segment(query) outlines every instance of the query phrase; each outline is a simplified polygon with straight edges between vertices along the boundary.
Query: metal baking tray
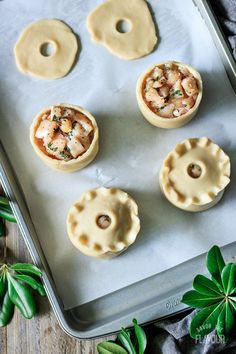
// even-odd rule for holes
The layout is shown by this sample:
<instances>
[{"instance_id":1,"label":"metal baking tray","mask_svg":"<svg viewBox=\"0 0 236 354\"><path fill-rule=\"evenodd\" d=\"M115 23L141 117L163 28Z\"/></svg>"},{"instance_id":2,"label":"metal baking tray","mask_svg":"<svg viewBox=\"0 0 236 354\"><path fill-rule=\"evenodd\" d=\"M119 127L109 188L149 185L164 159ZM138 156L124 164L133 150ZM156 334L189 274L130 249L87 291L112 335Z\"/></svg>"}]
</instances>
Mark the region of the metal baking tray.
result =
<instances>
[{"instance_id":1,"label":"metal baking tray","mask_svg":"<svg viewBox=\"0 0 236 354\"><path fill-rule=\"evenodd\" d=\"M22 190L2 144L0 141L0 181L3 187L5 193L9 200L20 230L34 263L43 271L43 282L50 302L59 323L64 331L68 334L74 337L84 339L89 339L106 334L118 331L121 326L131 326L131 320L135 317L141 324L149 323L161 318L168 317L174 313L180 312L187 308L180 301L184 292L190 289L193 276L198 273L205 273L205 254L199 256L193 259L168 270L119 290L88 303L68 310L64 310L62 302L59 297L48 265L37 238L37 236ZM224 255L228 261L232 261L236 255L236 241L222 248Z\"/></svg>"},{"instance_id":2,"label":"metal baking tray","mask_svg":"<svg viewBox=\"0 0 236 354\"><path fill-rule=\"evenodd\" d=\"M195 274L205 272L205 254L199 256L195 258L163 272L155 275L85 304L68 310L64 310L62 302L58 294L53 278L39 242L22 190L2 144L0 143L0 181L6 194L9 199L23 237L30 253L34 263L42 269L43 273L43 280L50 303L61 326L65 332L74 337L84 339L91 338L118 331L121 326L130 326L131 322L134 317L142 324L155 321L186 309L185 305L181 304L180 300L184 292L190 289L192 279ZM236 255L236 242L223 247L223 252L227 260L232 260ZM195 1L204 9L203 4L208 4L204 1Z\"/></svg>"},{"instance_id":3,"label":"metal baking tray","mask_svg":"<svg viewBox=\"0 0 236 354\"><path fill-rule=\"evenodd\" d=\"M211 5L210 0L193 0L193 2L198 9L210 32L213 40L217 48L220 55L226 71L232 86L236 93L236 61L233 56L232 49L227 39L217 18Z\"/></svg>"}]
</instances>

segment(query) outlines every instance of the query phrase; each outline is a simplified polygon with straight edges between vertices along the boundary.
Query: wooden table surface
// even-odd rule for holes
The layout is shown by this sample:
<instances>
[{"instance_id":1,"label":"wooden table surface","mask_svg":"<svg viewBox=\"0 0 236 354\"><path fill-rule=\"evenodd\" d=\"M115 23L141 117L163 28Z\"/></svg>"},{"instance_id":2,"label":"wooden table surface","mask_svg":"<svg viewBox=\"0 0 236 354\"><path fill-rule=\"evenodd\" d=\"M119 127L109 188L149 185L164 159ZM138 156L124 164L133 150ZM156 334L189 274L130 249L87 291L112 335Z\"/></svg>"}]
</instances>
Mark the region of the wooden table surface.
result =
<instances>
[{"instance_id":1,"label":"wooden table surface","mask_svg":"<svg viewBox=\"0 0 236 354\"><path fill-rule=\"evenodd\" d=\"M14 317L8 326L0 329L0 354L62 354L66 353L71 354L92 354L97 353L95 345L108 337L90 341L78 340L70 337L62 331L58 323L46 297L42 299L39 295L37 298L38 313L32 320L27 320L22 317L17 309L15 309ZM10 223L6 223L7 229L7 238L0 238L0 262L3 257L4 242L6 243L7 249L7 260L9 263L14 262L31 262L31 259L22 237L16 224Z\"/></svg>"}]
</instances>

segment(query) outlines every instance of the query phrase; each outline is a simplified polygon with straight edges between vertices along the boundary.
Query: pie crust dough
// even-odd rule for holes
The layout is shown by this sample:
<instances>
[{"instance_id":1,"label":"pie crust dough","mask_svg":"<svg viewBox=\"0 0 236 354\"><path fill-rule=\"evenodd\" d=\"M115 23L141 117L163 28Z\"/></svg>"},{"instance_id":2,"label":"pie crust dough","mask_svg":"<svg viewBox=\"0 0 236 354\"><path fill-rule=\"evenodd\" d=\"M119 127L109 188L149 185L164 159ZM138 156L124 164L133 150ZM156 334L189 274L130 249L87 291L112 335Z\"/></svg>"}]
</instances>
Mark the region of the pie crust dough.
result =
<instances>
[{"instance_id":1,"label":"pie crust dough","mask_svg":"<svg viewBox=\"0 0 236 354\"><path fill-rule=\"evenodd\" d=\"M74 62L78 49L78 45L76 37L68 26L59 20L44 19L32 23L26 27L20 35L14 49L16 63L18 68L21 72L45 79L56 79L65 76L70 70ZM45 56L41 54L41 47L47 43L52 44L54 51L51 56Z\"/></svg>"},{"instance_id":2,"label":"pie crust dough","mask_svg":"<svg viewBox=\"0 0 236 354\"><path fill-rule=\"evenodd\" d=\"M87 27L93 41L103 44L109 51L123 59L135 59L149 54L153 49L157 42L157 38L154 24L149 10L145 0L107 0L90 13L87 19ZM117 24L122 20L128 22L131 28L128 32L122 33L117 30Z\"/></svg>"},{"instance_id":3,"label":"pie crust dough","mask_svg":"<svg viewBox=\"0 0 236 354\"><path fill-rule=\"evenodd\" d=\"M134 200L125 192L116 188L109 189L102 187L84 193L78 201L72 205L68 213L67 220L67 229L69 237L74 246L87 256L108 259L118 255L135 242L138 233L140 229L140 221L138 215L138 207ZM105 228L98 227L98 221L100 216L109 218L111 223Z\"/></svg>"},{"instance_id":4,"label":"pie crust dough","mask_svg":"<svg viewBox=\"0 0 236 354\"><path fill-rule=\"evenodd\" d=\"M169 129L172 128L178 128L184 125L190 121L196 114L198 110L202 97L202 93L203 89L201 76L195 69L188 65L180 62L174 61L169 61L167 62L159 63L152 66L140 75L137 82L136 89L136 95L139 108L144 117L153 125L157 127ZM173 64L187 69L194 77L197 80L199 91L196 101L193 107L185 114L178 116L180 117L168 118L164 118L153 112L147 105L144 99L143 94L143 89L144 81L147 75L156 67L160 67L164 65L168 65L168 64L172 65Z\"/></svg>"},{"instance_id":5,"label":"pie crust dough","mask_svg":"<svg viewBox=\"0 0 236 354\"><path fill-rule=\"evenodd\" d=\"M97 154L99 146L99 132L97 124L95 119L90 112L81 107L75 105L59 103L54 106L59 106L73 109L84 114L87 118L91 121L94 128L94 134L93 139L90 146L86 152L76 158L68 161L60 160L54 158L49 156L45 152L40 149L37 143L37 139L35 136L37 129L42 119L43 114L50 111L51 107L47 107L43 109L38 113L34 119L30 128L30 141L36 153L47 166L53 169L58 171L69 172L73 172L79 170L83 168L93 161Z\"/></svg>"},{"instance_id":6,"label":"pie crust dough","mask_svg":"<svg viewBox=\"0 0 236 354\"><path fill-rule=\"evenodd\" d=\"M227 185L230 181L230 159L219 146L215 144L206 136L201 138L193 138L185 140L175 146L174 150L168 154L163 163L159 176L161 189L168 200L177 207L189 211L195 212L205 210L215 205L221 198ZM199 166L195 170L195 178L189 174L189 167L194 166Z\"/></svg>"}]
</instances>

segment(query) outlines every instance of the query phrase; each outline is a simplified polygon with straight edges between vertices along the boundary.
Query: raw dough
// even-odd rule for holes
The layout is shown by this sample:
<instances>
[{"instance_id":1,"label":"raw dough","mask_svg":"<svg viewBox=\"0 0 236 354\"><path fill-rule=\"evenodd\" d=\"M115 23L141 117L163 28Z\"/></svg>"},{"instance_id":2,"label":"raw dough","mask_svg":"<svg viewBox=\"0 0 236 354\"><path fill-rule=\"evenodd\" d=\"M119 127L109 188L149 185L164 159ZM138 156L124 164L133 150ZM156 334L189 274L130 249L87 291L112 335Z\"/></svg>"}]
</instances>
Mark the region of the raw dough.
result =
<instances>
[{"instance_id":1,"label":"raw dough","mask_svg":"<svg viewBox=\"0 0 236 354\"><path fill-rule=\"evenodd\" d=\"M58 20L52 20L44 19L32 23L26 27L20 35L14 49L16 63L18 68L21 72L45 79L56 79L65 76L70 70L74 62L78 49L78 45L76 37L72 32L70 28L62 22ZM54 51L48 56L41 55L42 46L46 44L51 44Z\"/></svg>"},{"instance_id":2,"label":"raw dough","mask_svg":"<svg viewBox=\"0 0 236 354\"><path fill-rule=\"evenodd\" d=\"M114 54L123 59L135 59L149 54L153 49L157 41L155 27L151 15L145 0L107 0L90 13L87 19L87 27L93 40L102 44L110 51ZM127 21L131 29L125 33L122 33L117 30L117 26L121 20Z\"/></svg>"},{"instance_id":3,"label":"raw dough","mask_svg":"<svg viewBox=\"0 0 236 354\"><path fill-rule=\"evenodd\" d=\"M202 97L202 80L200 74L195 69L190 66L180 62L172 61L156 64L152 66L144 72L142 73L137 82L136 89L136 96L137 100L140 110L145 118L153 125L162 128L170 129L171 128L178 128L184 125L190 121L196 114L198 110ZM165 116L167 117L162 116L156 112L153 111L147 104L144 94L144 89L147 79L151 74L154 68L158 68L163 69L163 67L174 67L178 68L184 72L185 70L193 76L197 83L198 88L198 92L197 97L193 106L185 113L175 117ZM191 98L185 93L184 91L185 98ZM153 91L160 91L160 87L159 87ZM168 87L168 78L165 83ZM166 106L166 102L164 102L162 106ZM169 85L170 86L174 87L174 85ZM163 110L163 107L159 108ZM164 113L164 111L159 111L162 112Z\"/></svg>"},{"instance_id":4,"label":"raw dough","mask_svg":"<svg viewBox=\"0 0 236 354\"><path fill-rule=\"evenodd\" d=\"M173 151L169 153L163 163L160 173L160 183L163 193L170 202L179 208L194 212L205 210L215 205L221 198L227 185L230 181L230 159L219 146L215 144L208 138L204 137L200 138L194 138L188 139L176 145Z\"/></svg>"},{"instance_id":5,"label":"raw dough","mask_svg":"<svg viewBox=\"0 0 236 354\"><path fill-rule=\"evenodd\" d=\"M91 190L83 194L81 198L70 208L67 219L67 230L71 241L80 251L86 255L101 258L110 258L119 254L128 248L131 244L135 242L138 233L140 229L140 221L138 215L138 207L134 200L125 192L119 189L113 188L109 189L101 187L97 189Z\"/></svg>"},{"instance_id":6,"label":"raw dough","mask_svg":"<svg viewBox=\"0 0 236 354\"><path fill-rule=\"evenodd\" d=\"M97 154L98 150L98 140L99 136L98 127L95 119L90 112L78 106L69 104L64 104L60 103L51 107L47 107L40 111L34 119L32 124L30 128L30 140L33 147L36 153L47 166L55 170L66 172L71 172L82 169L91 162L92 162ZM41 132L42 138L36 137L38 129L45 116L54 110L56 111L58 107L63 107L74 110L86 117L91 123L93 128L93 132L92 140L89 146L86 151L75 158L67 159L59 159L52 155L48 154L48 151L45 147L43 139L44 132ZM58 148L52 146L52 153ZM57 133L58 127L55 128L56 131L55 134L59 134ZM50 140L48 145L53 143ZM57 120L55 121L51 122L56 124ZM66 120L63 118L63 124ZM70 135L70 132L64 136Z\"/></svg>"}]
</instances>

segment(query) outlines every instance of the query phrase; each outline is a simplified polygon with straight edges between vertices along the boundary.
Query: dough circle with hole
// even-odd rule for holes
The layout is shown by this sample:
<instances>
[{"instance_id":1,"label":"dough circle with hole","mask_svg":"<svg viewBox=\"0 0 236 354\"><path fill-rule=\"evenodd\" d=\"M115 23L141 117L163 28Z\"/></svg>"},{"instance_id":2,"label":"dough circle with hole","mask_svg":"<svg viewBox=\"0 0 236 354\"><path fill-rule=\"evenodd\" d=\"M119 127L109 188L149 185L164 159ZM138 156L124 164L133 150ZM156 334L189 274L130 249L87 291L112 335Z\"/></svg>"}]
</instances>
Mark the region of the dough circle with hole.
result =
<instances>
[{"instance_id":1,"label":"dough circle with hole","mask_svg":"<svg viewBox=\"0 0 236 354\"><path fill-rule=\"evenodd\" d=\"M87 256L107 259L118 255L135 242L138 233L140 229L140 221L138 215L138 208L136 202L125 192L116 188L107 188L101 187L84 193L79 200L72 205L68 213L67 220L67 229L69 237L74 246Z\"/></svg>"},{"instance_id":2,"label":"dough circle with hole","mask_svg":"<svg viewBox=\"0 0 236 354\"><path fill-rule=\"evenodd\" d=\"M68 26L59 20L43 19L32 23L26 27L20 35L14 49L16 63L18 68L21 72L45 79L56 79L65 76L70 70L74 62L78 49L78 43L76 37ZM42 52L43 46L50 45L52 49L51 55L46 55Z\"/></svg>"},{"instance_id":3,"label":"dough circle with hole","mask_svg":"<svg viewBox=\"0 0 236 354\"><path fill-rule=\"evenodd\" d=\"M135 59L149 54L153 49L157 42L157 38L154 24L149 10L145 0L108 0L93 10L89 15L87 19L87 26L92 39L96 42L103 44L110 51L114 54L123 59ZM119 32L119 23L122 21L128 22L129 28L131 29L124 33Z\"/></svg>"}]
</instances>

